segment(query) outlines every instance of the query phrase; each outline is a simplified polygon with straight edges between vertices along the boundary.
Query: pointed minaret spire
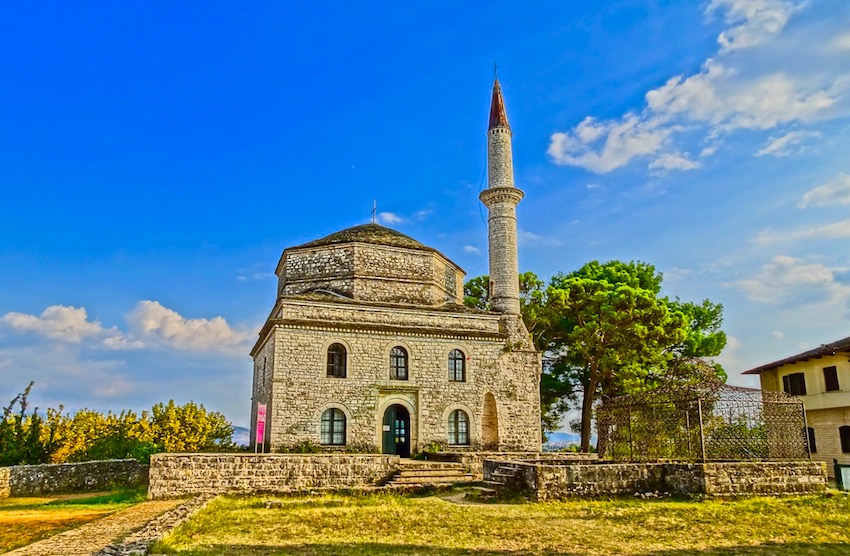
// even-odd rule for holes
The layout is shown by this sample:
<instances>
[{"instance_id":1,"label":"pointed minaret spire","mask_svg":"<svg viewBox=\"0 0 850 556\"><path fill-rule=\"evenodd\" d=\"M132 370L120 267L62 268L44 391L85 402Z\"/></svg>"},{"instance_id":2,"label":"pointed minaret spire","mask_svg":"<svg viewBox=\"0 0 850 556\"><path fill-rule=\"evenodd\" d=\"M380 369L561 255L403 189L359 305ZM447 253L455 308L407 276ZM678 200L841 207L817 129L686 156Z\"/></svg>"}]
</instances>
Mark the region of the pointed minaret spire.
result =
<instances>
[{"instance_id":1,"label":"pointed minaret spire","mask_svg":"<svg viewBox=\"0 0 850 556\"><path fill-rule=\"evenodd\" d=\"M488 131L498 127L506 128L510 130L503 99L500 84L497 77L494 82L492 95L491 106Z\"/></svg>"},{"instance_id":2,"label":"pointed minaret spire","mask_svg":"<svg viewBox=\"0 0 850 556\"><path fill-rule=\"evenodd\" d=\"M488 134L488 188L481 192L480 199L488 208L489 261L490 277L490 302L493 311L520 316L516 207L525 194L514 186L512 159L511 131L509 126L499 81L495 78L493 88Z\"/></svg>"}]
</instances>

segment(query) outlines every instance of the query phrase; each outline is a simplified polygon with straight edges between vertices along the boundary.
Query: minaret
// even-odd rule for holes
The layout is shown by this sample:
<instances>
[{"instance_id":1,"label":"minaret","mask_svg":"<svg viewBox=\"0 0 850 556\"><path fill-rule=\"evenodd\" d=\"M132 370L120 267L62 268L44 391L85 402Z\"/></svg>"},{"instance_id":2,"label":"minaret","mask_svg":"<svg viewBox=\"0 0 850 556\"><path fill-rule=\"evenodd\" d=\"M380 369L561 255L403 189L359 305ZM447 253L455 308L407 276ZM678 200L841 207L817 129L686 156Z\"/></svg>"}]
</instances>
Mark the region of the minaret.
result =
<instances>
[{"instance_id":1,"label":"minaret","mask_svg":"<svg viewBox=\"0 0 850 556\"><path fill-rule=\"evenodd\" d=\"M481 192L480 199L489 209L488 225L489 245L490 302L492 311L516 315L520 315L518 266L516 207L524 195L523 191L515 187L512 163L511 132L498 79L496 79L493 86L488 135L488 188Z\"/></svg>"}]
</instances>

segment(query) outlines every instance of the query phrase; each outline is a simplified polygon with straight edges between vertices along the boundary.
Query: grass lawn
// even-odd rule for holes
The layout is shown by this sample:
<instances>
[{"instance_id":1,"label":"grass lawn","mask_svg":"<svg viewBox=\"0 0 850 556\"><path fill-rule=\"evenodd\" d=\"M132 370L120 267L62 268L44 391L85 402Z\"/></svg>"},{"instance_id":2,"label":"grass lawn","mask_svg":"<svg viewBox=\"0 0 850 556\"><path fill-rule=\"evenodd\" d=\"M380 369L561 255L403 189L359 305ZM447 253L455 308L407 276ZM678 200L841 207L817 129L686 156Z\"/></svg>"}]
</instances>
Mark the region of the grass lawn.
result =
<instances>
[{"instance_id":1,"label":"grass lawn","mask_svg":"<svg viewBox=\"0 0 850 556\"><path fill-rule=\"evenodd\" d=\"M0 553L78 526L145 500L146 491L143 487L139 489L110 492L60 495L40 497L0 498Z\"/></svg>"},{"instance_id":2,"label":"grass lawn","mask_svg":"<svg viewBox=\"0 0 850 556\"><path fill-rule=\"evenodd\" d=\"M182 556L295 554L300 555L478 555L536 554L559 555L611 554L684 556L690 555L850 554L850 497L844 495L777 498L753 498L737 500L636 500L632 499L586 500L533 504L464 504L459 497L406 497L392 494L346 495L331 494L319 496L279 497L280 507L265 508L265 498L221 497L154 547L153 553L177 554Z\"/></svg>"}]
</instances>

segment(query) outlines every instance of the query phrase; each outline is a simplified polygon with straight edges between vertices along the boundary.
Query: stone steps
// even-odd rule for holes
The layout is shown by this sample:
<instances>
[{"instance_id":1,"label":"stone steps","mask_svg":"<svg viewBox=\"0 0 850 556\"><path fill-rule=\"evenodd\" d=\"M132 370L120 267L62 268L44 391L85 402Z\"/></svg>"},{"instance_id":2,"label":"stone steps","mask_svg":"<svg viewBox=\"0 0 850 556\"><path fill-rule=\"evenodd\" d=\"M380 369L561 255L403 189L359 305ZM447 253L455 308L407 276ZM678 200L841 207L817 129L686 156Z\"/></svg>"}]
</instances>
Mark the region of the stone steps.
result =
<instances>
[{"instance_id":1,"label":"stone steps","mask_svg":"<svg viewBox=\"0 0 850 556\"><path fill-rule=\"evenodd\" d=\"M476 481L475 476L467 471L461 464L446 462L411 462L402 463L386 484L387 487L399 487L404 488L423 487L433 485L446 486L457 483L468 483Z\"/></svg>"}]
</instances>

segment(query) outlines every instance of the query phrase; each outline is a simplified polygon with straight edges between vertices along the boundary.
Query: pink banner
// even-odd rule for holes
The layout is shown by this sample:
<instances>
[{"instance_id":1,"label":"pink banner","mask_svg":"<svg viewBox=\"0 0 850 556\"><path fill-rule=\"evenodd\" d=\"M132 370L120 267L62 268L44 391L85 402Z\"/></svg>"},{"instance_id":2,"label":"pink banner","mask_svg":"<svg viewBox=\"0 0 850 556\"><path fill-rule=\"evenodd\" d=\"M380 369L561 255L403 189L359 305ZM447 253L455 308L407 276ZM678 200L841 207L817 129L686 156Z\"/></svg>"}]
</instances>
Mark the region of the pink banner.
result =
<instances>
[{"instance_id":1,"label":"pink banner","mask_svg":"<svg viewBox=\"0 0 850 556\"><path fill-rule=\"evenodd\" d=\"M256 444L264 444L265 429L266 419L266 404L258 404L257 409Z\"/></svg>"}]
</instances>

